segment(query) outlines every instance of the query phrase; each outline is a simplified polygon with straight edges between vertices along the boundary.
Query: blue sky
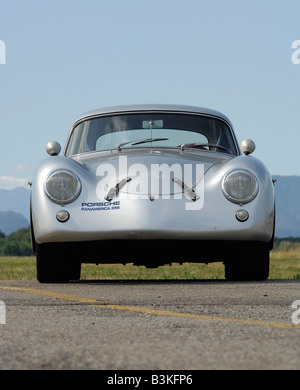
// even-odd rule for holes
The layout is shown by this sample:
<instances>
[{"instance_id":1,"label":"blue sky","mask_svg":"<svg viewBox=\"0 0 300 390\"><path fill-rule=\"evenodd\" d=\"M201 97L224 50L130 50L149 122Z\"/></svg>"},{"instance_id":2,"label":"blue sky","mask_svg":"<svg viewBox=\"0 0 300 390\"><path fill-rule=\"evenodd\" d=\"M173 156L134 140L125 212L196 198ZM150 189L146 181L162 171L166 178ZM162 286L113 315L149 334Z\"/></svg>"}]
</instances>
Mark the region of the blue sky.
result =
<instances>
[{"instance_id":1,"label":"blue sky","mask_svg":"<svg viewBox=\"0 0 300 390\"><path fill-rule=\"evenodd\" d=\"M300 39L300 4L298 0L120 0L0 0L0 40L6 44L6 64L0 64L0 189L11 189L33 179L33 173L40 161L47 157L45 148L48 141L57 140L63 145L73 121L81 114L94 108L135 103L170 103L194 105L216 109L226 114L232 121L239 141L250 137L258 145L254 155L265 163L273 175L300 175L300 66L292 63L292 42Z\"/></svg>"}]
</instances>

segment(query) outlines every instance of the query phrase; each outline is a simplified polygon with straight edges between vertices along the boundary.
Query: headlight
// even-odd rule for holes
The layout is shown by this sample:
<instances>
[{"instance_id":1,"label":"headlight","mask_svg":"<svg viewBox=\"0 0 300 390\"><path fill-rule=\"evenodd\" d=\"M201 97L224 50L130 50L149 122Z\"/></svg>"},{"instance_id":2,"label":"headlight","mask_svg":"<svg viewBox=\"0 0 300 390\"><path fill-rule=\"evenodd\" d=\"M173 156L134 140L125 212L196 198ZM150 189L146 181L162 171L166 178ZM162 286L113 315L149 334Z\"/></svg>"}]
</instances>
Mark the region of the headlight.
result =
<instances>
[{"instance_id":1,"label":"headlight","mask_svg":"<svg viewBox=\"0 0 300 390\"><path fill-rule=\"evenodd\" d=\"M51 173L47 178L45 184L45 191L50 200L54 202L62 205L70 203L74 201L79 195L81 191L81 184L80 180L76 174L68 170L58 170Z\"/></svg>"},{"instance_id":2,"label":"headlight","mask_svg":"<svg viewBox=\"0 0 300 390\"><path fill-rule=\"evenodd\" d=\"M224 177L223 181L222 186L223 193L227 199L235 203L240 203L240 204L249 202L254 199L258 192L258 182L255 176L251 172L244 170L235 170L230 173Z\"/></svg>"}]
</instances>

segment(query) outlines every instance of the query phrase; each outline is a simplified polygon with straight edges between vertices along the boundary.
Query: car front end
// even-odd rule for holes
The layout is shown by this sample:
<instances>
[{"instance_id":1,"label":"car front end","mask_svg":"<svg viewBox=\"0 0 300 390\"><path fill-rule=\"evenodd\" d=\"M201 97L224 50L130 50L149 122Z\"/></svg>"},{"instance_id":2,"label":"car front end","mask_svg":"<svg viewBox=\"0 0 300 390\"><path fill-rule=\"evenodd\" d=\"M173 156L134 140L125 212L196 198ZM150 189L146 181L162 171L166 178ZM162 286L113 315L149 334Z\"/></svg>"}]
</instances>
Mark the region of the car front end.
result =
<instances>
[{"instance_id":1,"label":"car front end","mask_svg":"<svg viewBox=\"0 0 300 390\"><path fill-rule=\"evenodd\" d=\"M170 108L155 107L148 110L144 107L138 110L134 109L114 112L92 113L79 119L73 126L63 156L52 153L52 157L44 161L38 169L32 187L32 225L34 248L59 246L78 262L111 263L132 263L152 267L174 262L200 262L223 261L229 265L235 251L241 254L249 247L258 247L267 252L273 247L275 218L274 211L274 186L267 168L249 153L242 154L237 144L230 122L223 117L217 117L215 112L194 112L190 109L176 109L176 115L186 115L189 133L186 142L182 142L183 131L175 135L169 124L174 122ZM144 115L140 131L141 139L128 139L124 131L124 112L128 123L133 121L133 114ZM207 130L203 130L196 143L193 138L196 130L191 131L192 122L196 116L204 116L203 129L209 122L210 130L216 133L213 140L208 139ZM101 137L91 132L98 118L102 118ZM109 127L117 115L119 120L113 133ZM90 145L99 145L103 138L104 148L95 147L92 151ZM218 126L227 134L218 133ZM84 148L82 135L86 132ZM149 112L156 115L148 119ZM221 136L226 140L217 143Z\"/></svg>"}]
</instances>

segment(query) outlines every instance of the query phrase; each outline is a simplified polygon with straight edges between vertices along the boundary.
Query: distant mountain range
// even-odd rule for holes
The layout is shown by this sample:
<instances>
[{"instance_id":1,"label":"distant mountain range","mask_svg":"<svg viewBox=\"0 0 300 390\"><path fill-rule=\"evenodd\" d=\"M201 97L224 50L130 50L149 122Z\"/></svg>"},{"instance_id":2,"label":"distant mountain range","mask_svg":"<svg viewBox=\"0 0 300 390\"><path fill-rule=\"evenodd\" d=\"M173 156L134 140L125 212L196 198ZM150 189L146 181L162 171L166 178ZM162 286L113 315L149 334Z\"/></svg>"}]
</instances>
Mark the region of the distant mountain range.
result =
<instances>
[{"instance_id":1,"label":"distant mountain range","mask_svg":"<svg viewBox=\"0 0 300 390\"><path fill-rule=\"evenodd\" d=\"M285 237L300 237L300 176L278 176L274 175L273 178L277 180L275 184L276 210L276 237L280 238Z\"/></svg>"},{"instance_id":2,"label":"distant mountain range","mask_svg":"<svg viewBox=\"0 0 300 390\"><path fill-rule=\"evenodd\" d=\"M24 227L28 227L30 218L30 190L21 187L13 190L0 190L0 230L7 235L11 233Z\"/></svg>"},{"instance_id":3,"label":"distant mountain range","mask_svg":"<svg viewBox=\"0 0 300 390\"><path fill-rule=\"evenodd\" d=\"M277 180L275 185L276 203L276 237L280 238L287 237L300 237L300 176L281 176L273 175L273 178ZM29 226L30 214L30 190L21 187L13 190L0 190L0 231L4 232L6 235L21 228Z\"/></svg>"},{"instance_id":4,"label":"distant mountain range","mask_svg":"<svg viewBox=\"0 0 300 390\"><path fill-rule=\"evenodd\" d=\"M11 211L1 212L0 210L0 231L1 231L7 235L16 231L22 228L26 228L30 225L28 221L22 214Z\"/></svg>"}]
</instances>

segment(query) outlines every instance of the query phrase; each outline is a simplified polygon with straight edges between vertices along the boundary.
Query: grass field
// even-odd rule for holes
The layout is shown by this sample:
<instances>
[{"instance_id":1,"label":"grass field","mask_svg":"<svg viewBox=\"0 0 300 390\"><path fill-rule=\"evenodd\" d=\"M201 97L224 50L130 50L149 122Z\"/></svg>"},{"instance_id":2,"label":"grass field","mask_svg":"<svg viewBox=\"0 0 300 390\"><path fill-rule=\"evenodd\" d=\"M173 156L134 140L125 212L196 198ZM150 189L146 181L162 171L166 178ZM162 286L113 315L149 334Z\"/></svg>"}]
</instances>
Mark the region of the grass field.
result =
<instances>
[{"instance_id":1,"label":"grass field","mask_svg":"<svg viewBox=\"0 0 300 390\"><path fill-rule=\"evenodd\" d=\"M171 266L166 266L155 269L147 269L144 267L136 267L130 264L125 266L121 265L104 265L82 264L81 280L85 280L95 279L102 280L118 279L129 280L139 280L146 279L150 280L169 279L224 279L224 267L222 263L212 263L207 265L203 264L188 263L181 265L175 264ZM300 279L300 250L296 249L271 251L270 275L268 279ZM36 266L34 257L0 257L0 280L36 280Z\"/></svg>"}]
</instances>

